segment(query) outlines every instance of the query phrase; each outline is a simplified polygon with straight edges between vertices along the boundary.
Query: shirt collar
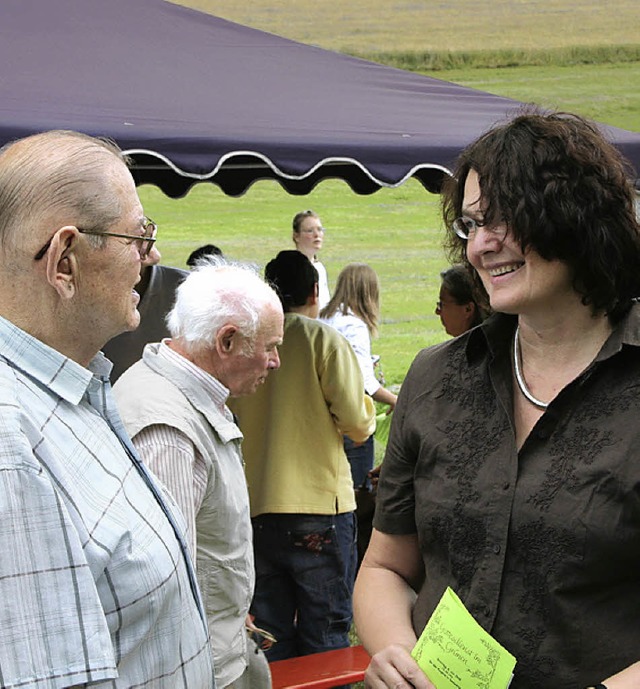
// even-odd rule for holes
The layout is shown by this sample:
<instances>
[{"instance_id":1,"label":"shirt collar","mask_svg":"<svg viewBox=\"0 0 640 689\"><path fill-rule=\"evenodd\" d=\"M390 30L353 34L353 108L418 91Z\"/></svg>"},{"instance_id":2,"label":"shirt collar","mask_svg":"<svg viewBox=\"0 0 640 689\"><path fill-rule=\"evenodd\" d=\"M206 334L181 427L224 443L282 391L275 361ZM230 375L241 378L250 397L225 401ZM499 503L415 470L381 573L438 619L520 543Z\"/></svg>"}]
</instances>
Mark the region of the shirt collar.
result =
<instances>
[{"instance_id":1,"label":"shirt collar","mask_svg":"<svg viewBox=\"0 0 640 689\"><path fill-rule=\"evenodd\" d=\"M488 350L493 358L506 346L510 344L517 322L517 317L500 313L494 313L481 324L461 337L467 337L466 352L470 363L485 355Z\"/></svg>"},{"instance_id":2,"label":"shirt collar","mask_svg":"<svg viewBox=\"0 0 640 689\"><path fill-rule=\"evenodd\" d=\"M204 391L212 400L220 412L225 416L229 415L226 405L230 393L229 389L213 376L202 369L172 349L167 344L169 340L165 339L158 346L156 350L157 356L170 362L174 365L189 373L202 387Z\"/></svg>"},{"instance_id":3,"label":"shirt collar","mask_svg":"<svg viewBox=\"0 0 640 689\"><path fill-rule=\"evenodd\" d=\"M629 311L616 326L601 350L596 360L604 360L618 352L625 346L632 346L636 347L640 346L640 303L636 300L634 300Z\"/></svg>"},{"instance_id":4,"label":"shirt collar","mask_svg":"<svg viewBox=\"0 0 640 689\"><path fill-rule=\"evenodd\" d=\"M0 355L4 356L11 364L52 391L71 404L78 405L96 376L102 382L108 380L111 364L101 352L92 359L87 369L26 332L0 316Z\"/></svg>"}]
</instances>

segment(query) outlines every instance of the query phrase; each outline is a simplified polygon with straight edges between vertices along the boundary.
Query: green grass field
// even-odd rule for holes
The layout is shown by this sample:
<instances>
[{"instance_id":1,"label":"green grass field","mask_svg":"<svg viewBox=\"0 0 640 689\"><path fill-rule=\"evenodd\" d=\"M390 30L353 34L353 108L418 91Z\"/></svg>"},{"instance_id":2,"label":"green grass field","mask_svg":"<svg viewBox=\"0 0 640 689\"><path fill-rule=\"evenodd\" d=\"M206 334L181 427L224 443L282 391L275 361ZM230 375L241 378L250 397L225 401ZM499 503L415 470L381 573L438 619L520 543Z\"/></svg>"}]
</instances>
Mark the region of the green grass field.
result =
<instances>
[{"instance_id":1,"label":"green grass field","mask_svg":"<svg viewBox=\"0 0 640 689\"><path fill-rule=\"evenodd\" d=\"M448 2L392 0L295 0L253 0L249 4L233 0L172 0L177 3L205 11L244 24L303 42L342 52L369 54L388 51L456 51L506 49L535 49L574 46L591 46L633 44L639 43L640 5L636 0L571 0L495 0L489 3L481 3L476 0L452 0Z\"/></svg>"},{"instance_id":2,"label":"green grass field","mask_svg":"<svg viewBox=\"0 0 640 689\"><path fill-rule=\"evenodd\" d=\"M632 86L640 86L640 61L620 63L586 64L567 66L528 66L493 69L487 68L464 69L428 72L431 76L485 91L527 102L534 102L544 106L576 112L601 122L640 133L640 89Z\"/></svg>"},{"instance_id":3,"label":"green grass field","mask_svg":"<svg viewBox=\"0 0 640 689\"><path fill-rule=\"evenodd\" d=\"M624 0L603 4L596 0L569 2L535 0L524 3L500 1L482 7L470 0L446 3L416 2L408 3L355 0L345 5L339 0L284 2L256 0L250 5L220 0L180 0L185 4L255 27L326 48L383 55L394 64L400 61L392 56L400 51L416 53L431 50L461 55L463 51L480 51L465 69L428 71L432 76L528 102L569 110L620 127L640 132L640 61L610 62L618 45L639 46L640 3ZM291 248L290 221L295 212L309 207L317 211L328 229L322 256L332 283L343 266L350 261L367 261L379 274L382 286L382 328L373 348L381 357L389 383L400 383L417 350L446 338L434 311L439 285L439 271L448 265L443 250L438 196L430 195L415 181L365 197L356 196L343 182L332 180L321 183L308 197L290 197L274 182L258 182L243 198L227 198L211 184L197 185L184 200L168 199L154 187L142 187L141 196L147 213L160 223L160 246L165 264L183 266L189 252L203 243L216 242L231 259L254 262L261 267L281 249ZM482 69L492 51L500 58L499 64L508 64L512 51L545 51L548 64ZM581 45L596 64L568 64L565 49ZM623 51L625 61L635 52Z\"/></svg>"},{"instance_id":4,"label":"green grass field","mask_svg":"<svg viewBox=\"0 0 640 689\"><path fill-rule=\"evenodd\" d=\"M322 257L332 282L346 262L366 261L378 272L382 285L383 322L379 339L374 344L375 351L382 355L383 366L389 382L400 382L412 358L420 347L439 341L443 336L439 322L433 312L439 286L438 271L447 266L440 248L438 197L428 194L418 182L411 181L396 190L383 190L369 197L356 196L342 181L330 180L320 184L312 194L303 198L290 196L275 182L259 182L241 199L226 197L213 185L197 185L185 199L168 199L157 188L146 186L139 190L146 212L160 223L159 247L165 263L184 267L185 260L191 250L204 243L212 242L220 246L229 258L256 263L262 268L279 250L292 248L290 222L295 212L309 208L317 209L327 229Z\"/></svg>"}]
</instances>

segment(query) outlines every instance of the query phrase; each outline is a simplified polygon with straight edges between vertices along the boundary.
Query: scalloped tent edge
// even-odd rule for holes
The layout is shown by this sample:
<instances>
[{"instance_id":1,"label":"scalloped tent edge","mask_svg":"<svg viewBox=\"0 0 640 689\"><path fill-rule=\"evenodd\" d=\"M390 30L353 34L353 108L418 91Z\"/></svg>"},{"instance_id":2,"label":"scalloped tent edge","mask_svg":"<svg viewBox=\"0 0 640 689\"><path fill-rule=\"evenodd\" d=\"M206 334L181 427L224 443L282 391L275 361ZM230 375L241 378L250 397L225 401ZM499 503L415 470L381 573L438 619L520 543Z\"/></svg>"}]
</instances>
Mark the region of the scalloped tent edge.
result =
<instances>
[{"instance_id":1,"label":"scalloped tent edge","mask_svg":"<svg viewBox=\"0 0 640 689\"><path fill-rule=\"evenodd\" d=\"M328 158L319 162L307 172L298 176L288 174L279 168L271 161L257 152L239 151L222 157L216 167L210 172L199 174L180 169L168 159L153 151L134 149L122 151L132 160L131 170L138 186L147 183L157 185L170 198L183 198L196 183L209 182L217 185L229 196L238 197L244 195L256 182L267 179L276 181L291 195L307 195L324 179L338 179L346 182L354 193L361 195L370 195L383 188L397 188L413 177L417 179L428 192L439 193L444 176L451 176L451 171L439 165L416 165L397 181L391 183L378 179L356 159L340 158Z\"/></svg>"}]
</instances>

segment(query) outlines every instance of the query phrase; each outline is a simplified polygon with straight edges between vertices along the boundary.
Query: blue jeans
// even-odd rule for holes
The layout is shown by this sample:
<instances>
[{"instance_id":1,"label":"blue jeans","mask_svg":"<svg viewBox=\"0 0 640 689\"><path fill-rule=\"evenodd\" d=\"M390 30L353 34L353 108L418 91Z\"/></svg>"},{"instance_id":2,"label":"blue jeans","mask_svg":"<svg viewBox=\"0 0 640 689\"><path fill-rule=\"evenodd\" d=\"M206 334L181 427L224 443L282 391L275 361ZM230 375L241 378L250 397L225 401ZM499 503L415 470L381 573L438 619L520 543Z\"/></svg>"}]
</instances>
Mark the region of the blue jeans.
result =
<instances>
[{"instance_id":1,"label":"blue jeans","mask_svg":"<svg viewBox=\"0 0 640 689\"><path fill-rule=\"evenodd\" d=\"M270 661L346 647L350 645L348 636L352 620L352 596L357 562L355 512L335 515L289 514L264 514L253 519L256 578L256 588L251 610L257 626L271 632L278 642L265 653Z\"/></svg>"},{"instance_id":2,"label":"blue jeans","mask_svg":"<svg viewBox=\"0 0 640 689\"><path fill-rule=\"evenodd\" d=\"M374 448L374 438L372 434L364 443L357 445L347 436L343 436L344 449L351 468L351 471L354 488L358 488L364 485L369 490L371 486L368 476L368 472L373 468L375 451Z\"/></svg>"}]
</instances>

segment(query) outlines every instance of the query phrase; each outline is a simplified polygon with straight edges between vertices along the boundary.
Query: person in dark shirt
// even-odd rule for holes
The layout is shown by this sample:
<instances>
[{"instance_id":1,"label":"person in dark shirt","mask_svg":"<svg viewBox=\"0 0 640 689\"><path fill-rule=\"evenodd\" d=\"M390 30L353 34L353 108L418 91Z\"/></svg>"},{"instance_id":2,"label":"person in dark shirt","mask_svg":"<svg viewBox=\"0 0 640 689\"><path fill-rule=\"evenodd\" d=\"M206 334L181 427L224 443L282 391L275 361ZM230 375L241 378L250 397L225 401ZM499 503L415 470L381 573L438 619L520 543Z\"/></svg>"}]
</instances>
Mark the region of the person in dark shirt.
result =
<instances>
[{"instance_id":1,"label":"person in dark shirt","mask_svg":"<svg viewBox=\"0 0 640 689\"><path fill-rule=\"evenodd\" d=\"M211 257L218 257L223 258L223 253L221 249L215 245L211 244L206 244L195 249L188 257L186 262L187 266L191 269L195 268L199 261L204 258Z\"/></svg>"},{"instance_id":2,"label":"person in dark shirt","mask_svg":"<svg viewBox=\"0 0 640 689\"><path fill-rule=\"evenodd\" d=\"M480 327L418 354L401 388L380 477L373 536L359 573L354 602L358 634L373 657L365 679L369 687L432 689L437 677L426 678L409 653L447 587L452 588L481 626L517 658L511 689L578 689L603 684L611 689L640 687L640 461L640 394L640 228L634 212L634 191L622 156L589 121L568 114L528 112L487 132L464 151L444 192L443 207L451 258L472 268L484 287L493 313Z\"/></svg>"}]
</instances>

